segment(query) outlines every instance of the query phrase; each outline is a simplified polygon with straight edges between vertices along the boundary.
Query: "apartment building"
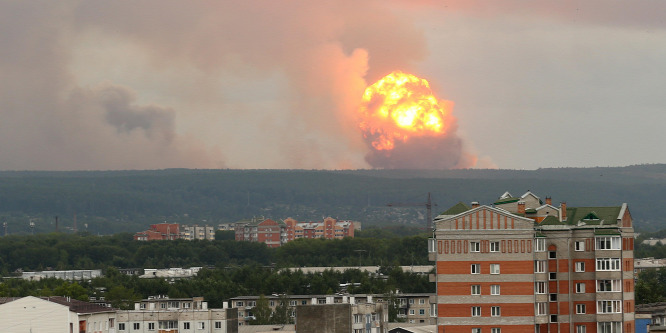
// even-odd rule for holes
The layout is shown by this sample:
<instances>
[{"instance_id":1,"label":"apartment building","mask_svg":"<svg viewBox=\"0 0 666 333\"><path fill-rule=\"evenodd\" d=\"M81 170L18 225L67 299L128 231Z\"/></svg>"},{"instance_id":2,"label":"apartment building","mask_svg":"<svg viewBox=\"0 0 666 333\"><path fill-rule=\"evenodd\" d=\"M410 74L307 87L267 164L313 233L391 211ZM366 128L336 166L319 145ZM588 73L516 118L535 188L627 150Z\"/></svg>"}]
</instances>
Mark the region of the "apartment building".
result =
<instances>
[{"instance_id":1,"label":"apartment building","mask_svg":"<svg viewBox=\"0 0 666 333\"><path fill-rule=\"evenodd\" d=\"M309 333L313 332L324 333L388 333L388 311L385 310L382 303L373 302L372 296L368 296L365 302L357 303L353 297L345 299L350 302L301 305L296 306L296 313L297 319L295 325L296 329L296 333Z\"/></svg>"},{"instance_id":2,"label":"apartment building","mask_svg":"<svg viewBox=\"0 0 666 333\"><path fill-rule=\"evenodd\" d=\"M338 304L362 304L371 303L384 304L384 309L388 309L389 303L388 296L383 294L334 294L330 295L270 295L264 296L267 300L272 311L274 311L282 299L287 299L288 305L291 309L292 319L296 316L295 308L298 306L311 305ZM392 295L398 302L398 317L408 323L435 324L436 320L435 304L435 300L434 294L426 293L400 293ZM254 319L254 315L252 311L256 304L260 296L240 296L229 299L230 307L238 309L238 322L240 326L248 325L250 320Z\"/></svg>"},{"instance_id":3,"label":"apartment building","mask_svg":"<svg viewBox=\"0 0 666 333\"><path fill-rule=\"evenodd\" d=\"M436 274L437 294L436 299L438 332L491 333L511 332L538 333L566 332L585 333L634 333L633 227L630 213L626 204L612 207L567 207L564 202L556 208L549 197L544 201L529 191L520 197L514 197L507 191L491 205L481 205L475 202L470 206L460 203L435 218L434 236L429 245L430 259L436 262Z\"/></svg>"},{"instance_id":4,"label":"apartment building","mask_svg":"<svg viewBox=\"0 0 666 333\"><path fill-rule=\"evenodd\" d=\"M165 296L158 296L142 300L135 304L135 310L118 310L116 315L117 325L117 333L152 333L156 332L165 333L238 333L237 310L225 307L218 309L208 308L208 304L201 297L187 298L169 298Z\"/></svg>"},{"instance_id":5,"label":"apartment building","mask_svg":"<svg viewBox=\"0 0 666 333\"><path fill-rule=\"evenodd\" d=\"M260 220L254 219L253 220L240 222L236 223L235 230L235 237L236 241L242 241L261 242L272 248L278 247L286 242L285 223L277 222L271 219Z\"/></svg>"},{"instance_id":6,"label":"apartment building","mask_svg":"<svg viewBox=\"0 0 666 333\"><path fill-rule=\"evenodd\" d=\"M179 224L162 223L150 225L150 229L137 233L133 236L135 240L143 241L160 240L172 240L180 238L180 231Z\"/></svg>"},{"instance_id":7,"label":"apartment building","mask_svg":"<svg viewBox=\"0 0 666 333\"><path fill-rule=\"evenodd\" d=\"M20 298L0 298L0 331L4 333L47 332L67 332L71 333L79 332L116 333L116 309L105 307L65 297L38 297L28 296Z\"/></svg>"},{"instance_id":8,"label":"apartment building","mask_svg":"<svg viewBox=\"0 0 666 333\"><path fill-rule=\"evenodd\" d=\"M206 225L204 226L194 225L190 226L186 225L180 225L180 238L188 240L215 240L215 227Z\"/></svg>"},{"instance_id":9,"label":"apartment building","mask_svg":"<svg viewBox=\"0 0 666 333\"><path fill-rule=\"evenodd\" d=\"M294 219L290 218L285 219L284 222L286 225L287 241L290 241L301 238L314 238L337 239L341 239L345 237L354 237L355 224L351 221L338 221L330 217L323 219L323 222L299 222Z\"/></svg>"}]
</instances>

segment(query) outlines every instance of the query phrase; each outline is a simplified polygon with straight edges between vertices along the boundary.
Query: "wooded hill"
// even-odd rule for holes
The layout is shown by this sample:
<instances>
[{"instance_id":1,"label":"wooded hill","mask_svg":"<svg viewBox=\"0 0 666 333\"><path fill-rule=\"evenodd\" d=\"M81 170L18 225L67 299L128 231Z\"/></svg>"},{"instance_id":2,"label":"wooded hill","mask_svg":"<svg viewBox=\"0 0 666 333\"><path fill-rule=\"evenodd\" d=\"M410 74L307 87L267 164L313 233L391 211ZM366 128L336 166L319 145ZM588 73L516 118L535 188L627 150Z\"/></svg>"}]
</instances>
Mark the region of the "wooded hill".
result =
<instances>
[{"instance_id":1,"label":"wooded hill","mask_svg":"<svg viewBox=\"0 0 666 333\"><path fill-rule=\"evenodd\" d=\"M319 221L325 216L361 221L365 225L425 225L425 206L400 207L386 207L388 202L410 204L425 203L428 191L436 204L434 215L459 202L478 201L483 204L492 204L505 190L517 197L529 190L542 198L551 196L555 205L564 200L570 206L604 206L628 203L638 230L655 230L666 228L666 218L661 209L666 203L666 163L623 167L567 168L529 170L351 170L337 171L315 170L205 170L177 169L138 171L92 171L48 172L0 171L0 222L6 222L8 234L31 232L29 221L35 222L35 233L55 231L55 215L59 221L59 232L71 232L75 222L78 230L98 234L145 230L149 224L162 222L215 225L260 216L277 219L292 217L302 221Z\"/></svg>"}]
</instances>

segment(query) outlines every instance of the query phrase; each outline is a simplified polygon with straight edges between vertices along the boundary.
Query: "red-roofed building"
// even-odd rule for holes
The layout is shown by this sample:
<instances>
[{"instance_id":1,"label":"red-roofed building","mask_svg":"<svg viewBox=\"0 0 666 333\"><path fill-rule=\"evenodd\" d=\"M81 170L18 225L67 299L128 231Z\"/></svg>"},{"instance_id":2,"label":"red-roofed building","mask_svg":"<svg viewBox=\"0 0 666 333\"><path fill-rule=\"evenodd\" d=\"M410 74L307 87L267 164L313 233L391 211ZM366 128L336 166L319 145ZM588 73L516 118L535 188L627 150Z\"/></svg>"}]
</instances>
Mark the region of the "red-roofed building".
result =
<instances>
[{"instance_id":1,"label":"red-roofed building","mask_svg":"<svg viewBox=\"0 0 666 333\"><path fill-rule=\"evenodd\" d=\"M172 240L180 238L179 224L160 223L162 224L155 224L151 225L149 230L139 232L134 235L134 239L143 241L158 240Z\"/></svg>"}]
</instances>

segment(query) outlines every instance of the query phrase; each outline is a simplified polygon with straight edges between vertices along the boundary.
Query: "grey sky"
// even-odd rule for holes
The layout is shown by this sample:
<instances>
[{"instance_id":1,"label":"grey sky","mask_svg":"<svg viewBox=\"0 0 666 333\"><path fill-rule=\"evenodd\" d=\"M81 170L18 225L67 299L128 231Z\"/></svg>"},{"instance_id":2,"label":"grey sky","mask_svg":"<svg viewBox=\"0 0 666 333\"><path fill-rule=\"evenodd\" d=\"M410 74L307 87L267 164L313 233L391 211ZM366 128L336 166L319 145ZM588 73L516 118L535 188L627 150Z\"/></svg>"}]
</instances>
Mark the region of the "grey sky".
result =
<instances>
[{"instance_id":1,"label":"grey sky","mask_svg":"<svg viewBox=\"0 0 666 333\"><path fill-rule=\"evenodd\" d=\"M177 167L200 168L369 168L364 158L368 150L359 133L355 111L364 87L397 68L428 79L439 98L453 101L458 131L452 135L461 138L463 155L478 155L476 166L529 169L556 166L612 166L666 162L665 132L666 34L666 3L662 1L362 1L244 1L240 3L167 1L0 1L0 170L144 169Z\"/></svg>"}]
</instances>

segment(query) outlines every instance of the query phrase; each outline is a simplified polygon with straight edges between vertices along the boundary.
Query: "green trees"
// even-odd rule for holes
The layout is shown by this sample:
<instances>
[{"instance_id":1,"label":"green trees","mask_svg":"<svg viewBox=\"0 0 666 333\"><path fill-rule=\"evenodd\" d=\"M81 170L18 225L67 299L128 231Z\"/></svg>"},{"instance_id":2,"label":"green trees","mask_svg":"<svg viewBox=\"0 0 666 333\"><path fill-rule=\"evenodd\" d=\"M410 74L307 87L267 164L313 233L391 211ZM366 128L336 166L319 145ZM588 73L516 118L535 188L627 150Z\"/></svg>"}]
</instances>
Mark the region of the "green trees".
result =
<instances>
[{"instance_id":1,"label":"green trees","mask_svg":"<svg viewBox=\"0 0 666 333\"><path fill-rule=\"evenodd\" d=\"M652 269L646 270L640 273L635 288L635 296L637 304L642 304L666 301L666 269L662 268L658 269Z\"/></svg>"}]
</instances>

